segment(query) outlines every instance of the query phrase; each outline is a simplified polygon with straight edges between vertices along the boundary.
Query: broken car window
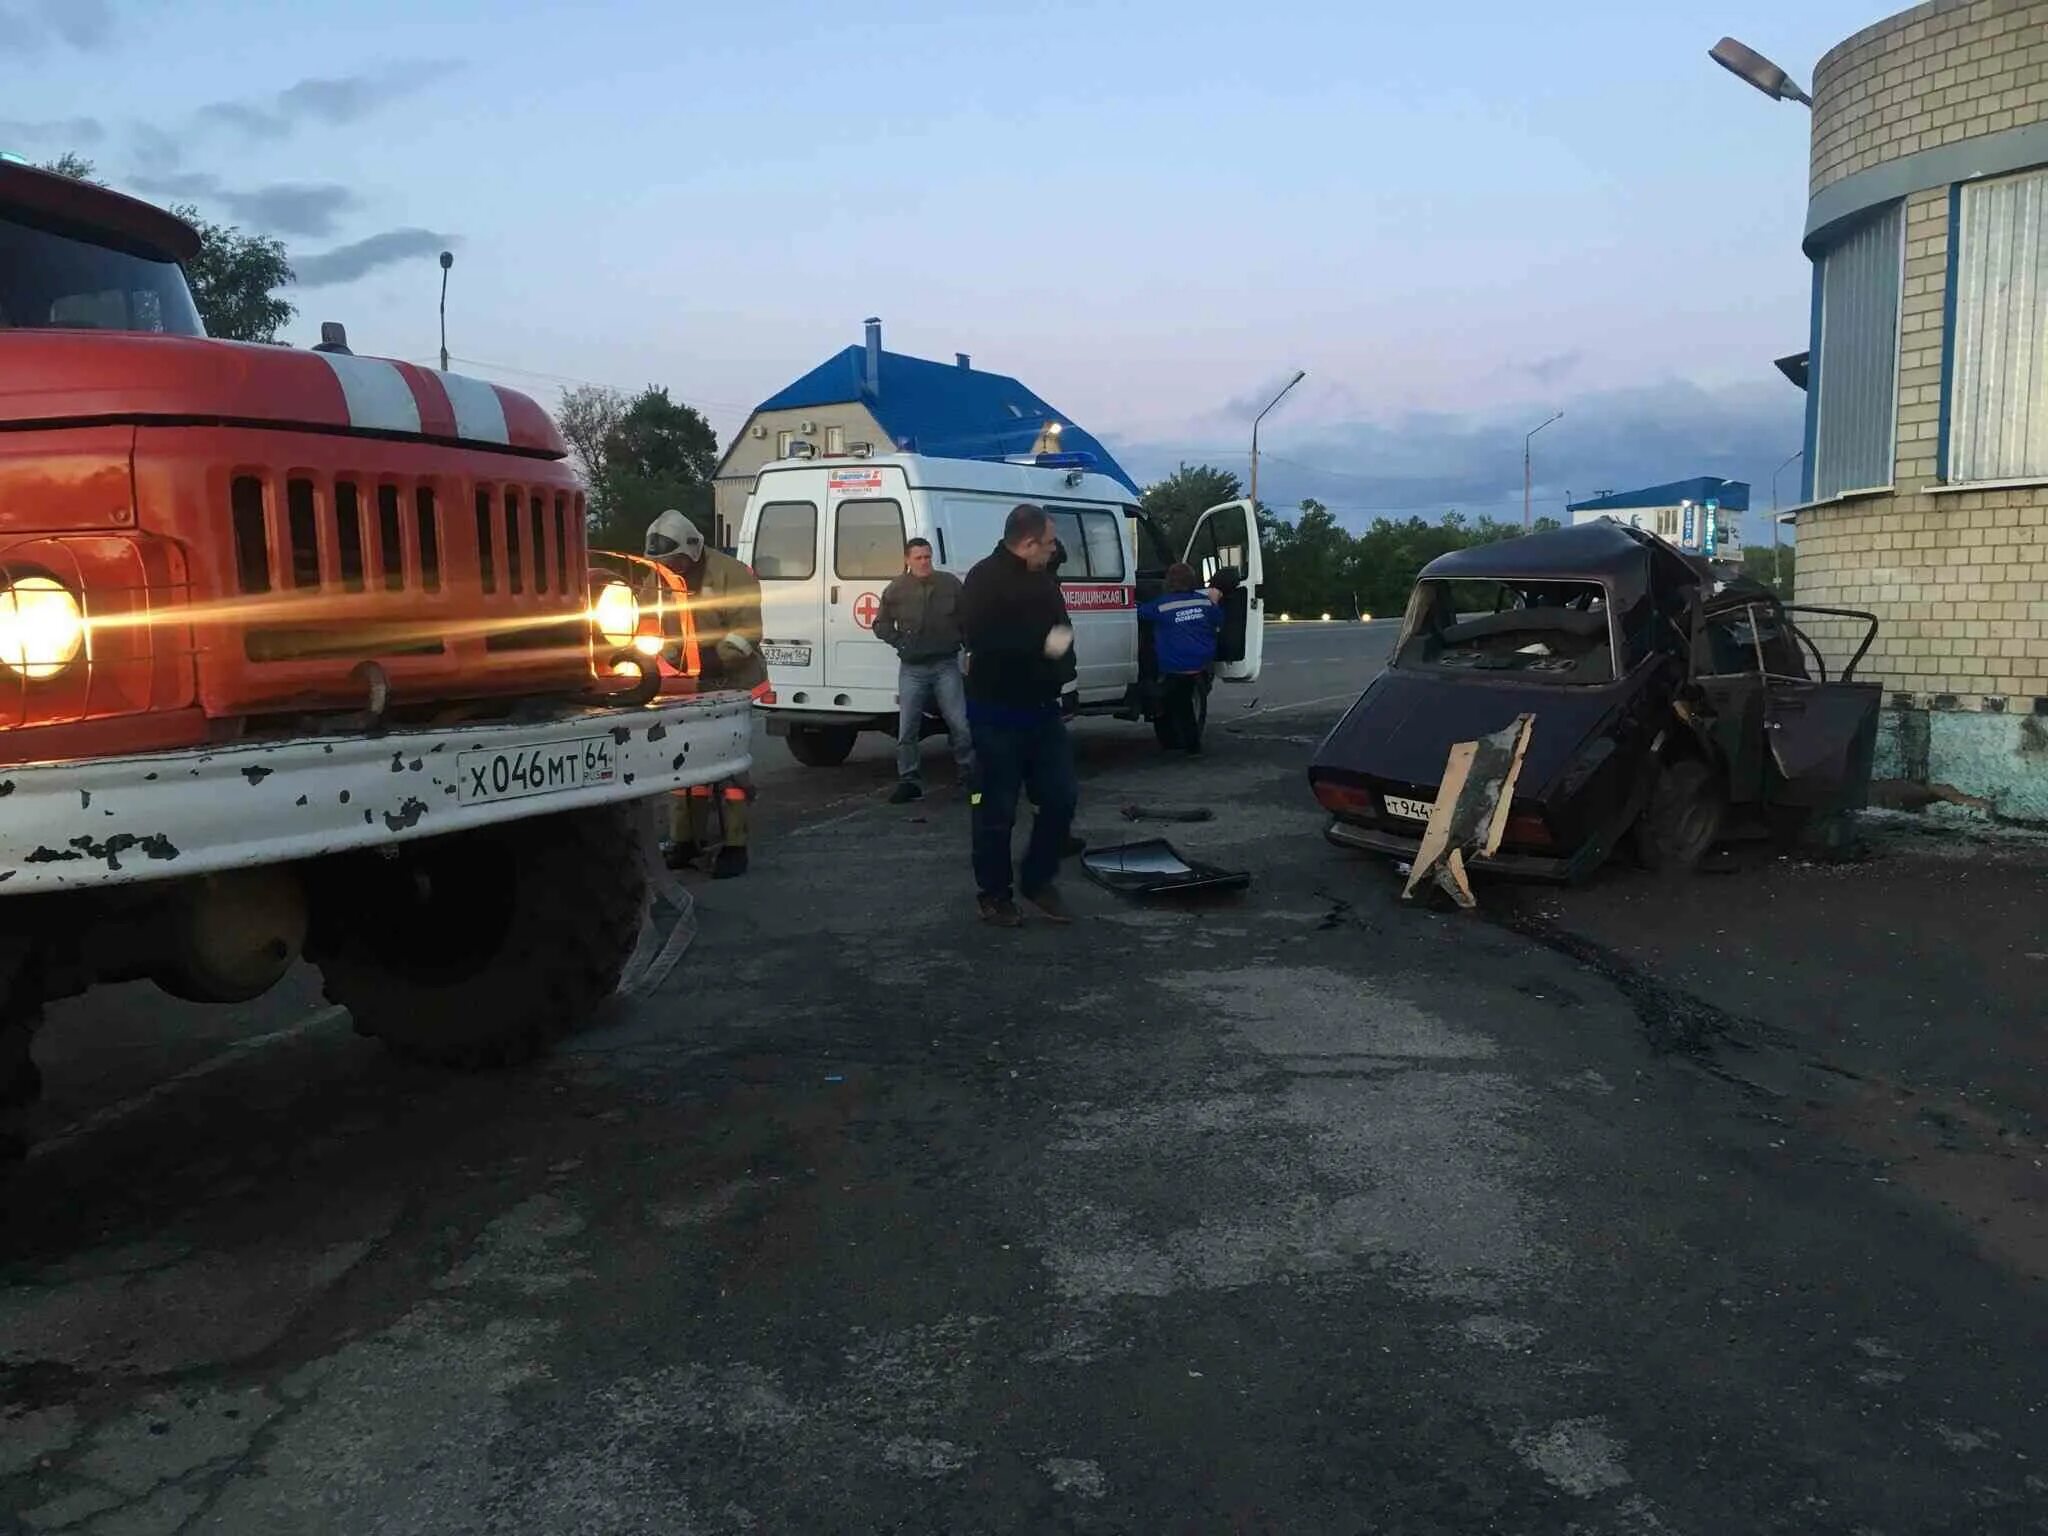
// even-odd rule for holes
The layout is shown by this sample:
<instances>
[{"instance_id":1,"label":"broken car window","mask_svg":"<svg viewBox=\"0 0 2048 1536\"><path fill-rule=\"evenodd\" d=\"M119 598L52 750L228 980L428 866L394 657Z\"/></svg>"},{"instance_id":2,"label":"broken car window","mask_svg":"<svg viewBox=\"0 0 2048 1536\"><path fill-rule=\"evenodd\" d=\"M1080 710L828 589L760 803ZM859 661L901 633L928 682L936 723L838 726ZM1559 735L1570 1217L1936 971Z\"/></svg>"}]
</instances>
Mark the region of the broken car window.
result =
<instances>
[{"instance_id":1,"label":"broken car window","mask_svg":"<svg viewBox=\"0 0 2048 1536\"><path fill-rule=\"evenodd\" d=\"M1394 665L1404 669L1477 674L1512 674L1521 680L1576 685L1607 683L1617 676L1605 589L1595 582L1514 582L1430 580L1419 583L1411 602Z\"/></svg>"}]
</instances>

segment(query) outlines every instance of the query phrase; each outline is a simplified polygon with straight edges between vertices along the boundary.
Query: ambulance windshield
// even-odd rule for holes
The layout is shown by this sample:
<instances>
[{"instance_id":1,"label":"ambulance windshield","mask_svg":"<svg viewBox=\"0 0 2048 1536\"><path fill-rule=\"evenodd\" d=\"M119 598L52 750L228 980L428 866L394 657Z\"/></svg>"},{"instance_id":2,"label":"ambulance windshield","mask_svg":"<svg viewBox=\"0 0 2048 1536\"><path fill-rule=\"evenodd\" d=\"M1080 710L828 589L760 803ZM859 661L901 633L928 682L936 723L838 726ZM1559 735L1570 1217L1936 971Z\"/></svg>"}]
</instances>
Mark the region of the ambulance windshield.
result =
<instances>
[{"instance_id":1,"label":"ambulance windshield","mask_svg":"<svg viewBox=\"0 0 2048 1536\"><path fill-rule=\"evenodd\" d=\"M0 208L0 329L80 329L199 336L205 334L178 263L123 247L87 230L72 232L14 209Z\"/></svg>"}]
</instances>

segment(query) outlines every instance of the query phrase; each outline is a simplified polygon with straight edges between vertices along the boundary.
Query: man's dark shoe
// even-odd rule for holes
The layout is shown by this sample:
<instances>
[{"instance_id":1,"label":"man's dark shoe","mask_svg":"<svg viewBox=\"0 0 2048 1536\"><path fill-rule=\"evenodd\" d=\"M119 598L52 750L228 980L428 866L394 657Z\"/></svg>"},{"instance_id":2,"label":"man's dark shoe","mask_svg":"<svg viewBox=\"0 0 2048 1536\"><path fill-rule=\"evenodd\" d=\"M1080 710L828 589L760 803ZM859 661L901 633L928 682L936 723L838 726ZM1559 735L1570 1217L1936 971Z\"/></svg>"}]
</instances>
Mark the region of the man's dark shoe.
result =
<instances>
[{"instance_id":1,"label":"man's dark shoe","mask_svg":"<svg viewBox=\"0 0 2048 1536\"><path fill-rule=\"evenodd\" d=\"M1060 855L1062 859L1076 857L1087 849L1086 839L1079 836L1070 834L1062 842Z\"/></svg>"},{"instance_id":2,"label":"man's dark shoe","mask_svg":"<svg viewBox=\"0 0 2048 1536\"><path fill-rule=\"evenodd\" d=\"M1023 900L1053 924L1066 925L1073 921L1073 915L1065 904L1056 887L1048 886L1034 893L1024 893Z\"/></svg>"},{"instance_id":3,"label":"man's dark shoe","mask_svg":"<svg viewBox=\"0 0 2048 1536\"><path fill-rule=\"evenodd\" d=\"M712 879L726 879L744 875L748 869L748 850L743 847L724 847L719 850L713 864Z\"/></svg>"},{"instance_id":4,"label":"man's dark shoe","mask_svg":"<svg viewBox=\"0 0 2048 1536\"><path fill-rule=\"evenodd\" d=\"M979 914L982 921L996 927L1015 928L1022 926L1022 917L1012 898L982 895L977 898Z\"/></svg>"},{"instance_id":5,"label":"man's dark shoe","mask_svg":"<svg viewBox=\"0 0 2048 1536\"><path fill-rule=\"evenodd\" d=\"M682 871L694 866L701 853L699 845L689 842L667 842L662 845L662 856L665 867L671 871Z\"/></svg>"},{"instance_id":6,"label":"man's dark shoe","mask_svg":"<svg viewBox=\"0 0 2048 1536\"><path fill-rule=\"evenodd\" d=\"M922 799L924 792L920 785L910 780L899 780L887 799L889 804L906 804Z\"/></svg>"}]
</instances>

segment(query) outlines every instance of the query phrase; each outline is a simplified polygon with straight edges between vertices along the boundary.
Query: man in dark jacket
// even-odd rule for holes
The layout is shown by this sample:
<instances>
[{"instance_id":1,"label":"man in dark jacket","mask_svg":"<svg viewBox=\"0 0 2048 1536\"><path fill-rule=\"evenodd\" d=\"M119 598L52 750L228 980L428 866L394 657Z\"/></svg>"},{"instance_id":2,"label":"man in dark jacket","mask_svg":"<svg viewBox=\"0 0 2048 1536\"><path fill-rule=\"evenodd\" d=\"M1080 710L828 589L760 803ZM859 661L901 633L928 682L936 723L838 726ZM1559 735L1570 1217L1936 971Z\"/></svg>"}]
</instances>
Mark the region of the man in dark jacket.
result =
<instances>
[{"instance_id":1,"label":"man in dark jacket","mask_svg":"<svg viewBox=\"0 0 2048 1536\"><path fill-rule=\"evenodd\" d=\"M946 724L961 783L971 788L974 778L973 748L965 710L963 678L960 666L962 584L955 575L934 569L932 545L924 538L912 538L905 546L906 571L883 590L873 632L899 655L898 781L891 803L906 803L922 797L921 748L925 710L935 704Z\"/></svg>"},{"instance_id":2,"label":"man in dark jacket","mask_svg":"<svg viewBox=\"0 0 2048 1536\"><path fill-rule=\"evenodd\" d=\"M1078 801L1078 781L1059 703L1074 635L1058 584L1047 569L1057 549L1051 520L1041 507L1020 503L1008 515L1002 544L970 570L964 585L963 629L968 650L967 707L979 775L973 813L973 859L981 917L997 926L1019 926L1016 894L1054 922L1071 921L1053 882ZM1020 792L1028 787L1038 808L1021 867L1013 874L1011 843Z\"/></svg>"}]
</instances>

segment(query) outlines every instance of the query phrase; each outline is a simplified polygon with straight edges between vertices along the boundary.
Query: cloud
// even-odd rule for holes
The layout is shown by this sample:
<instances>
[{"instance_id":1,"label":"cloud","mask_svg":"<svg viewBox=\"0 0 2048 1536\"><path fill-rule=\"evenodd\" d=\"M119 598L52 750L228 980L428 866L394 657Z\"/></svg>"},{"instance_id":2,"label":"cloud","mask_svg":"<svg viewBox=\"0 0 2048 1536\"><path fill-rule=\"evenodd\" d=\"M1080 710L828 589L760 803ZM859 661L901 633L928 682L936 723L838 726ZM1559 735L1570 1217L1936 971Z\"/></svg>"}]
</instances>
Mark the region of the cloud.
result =
<instances>
[{"instance_id":1,"label":"cloud","mask_svg":"<svg viewBox=\"0 0 2048 1536\"><path fill-rule=\"evenodd\" d=\"M42 0L38 8L46 24L66 43L79 50L96 50L106 47L113 41L115 29L111 0Z\"/></svg>"},{"instance_id":2,"label":"cloud","mask_svg":"<svg viewBox=\"0 0 2048 1536\"><path fill-rule=\"evenodd\" d=\"M1712 389L1677 381L1566 396L1564 417L1535 441L1535 510L1558 516L1565 501L1698 475L1719 475L1749 483L1758 509L1769 507L1772 471L1802 443L1804 395L1780 382ZM1382 515L1435 517L1452 508L1509 519L1520 516L1523 435L1554 408L1540 402L1518 409L1465 413L1417 413L1389 420L1358 420L1290 431L1281 450L1262 449L1260 498L1275 507L1292 507L1308 496L1323 502L1355 529ZM1115 441L1112 446L1127 470L1143 483L1204 458L1244 474L1244 449L1207 455L1136 441Z\"/></svg>"},{"instance_id":3,"label":"cloud","mask_svg":"<svg viewBox=\"0 0 2048 1536\"><path fill-rule=\"evenodd\" d=\"M293 258L292 264L299 287L339 286L359 279L378 269L414 259L434 255L457 242L451 237L420 228L403 228L383 232L315 255Z\"/></svg>"},{"instance_id":4,"label":"cloud","mask_svg":"<svg viewBox=\"0 0 2048 1536\"><path fill-rule=\"evenodd\" d=\"M95 145L105 140L107 129L99 119L80 116L60 119L38 120L0 118L0 147L12 147L24 144L45 144L55 147L72 148Z\"/></svg>"},{"instance_id":5,"label":"cloud","mask_svg":"<svg viewBox=\"0 0 2048 1536\"><path fill-rule=\"evenodd\" d=\"M1522 371L1539 383L1552 384L1576 370L1586 356L1581 350L1573 349L1538 358L1523 366Z\"/></svg>"},{"instance_id":6,"label":"cloud","mask_svg":"<svg viewBox=\"0 0 2048 1536\"><path fill-rule=\"evenodd\" d=\"M1292 369L1273 376L1254 390L1227 400L1217 413L1220 418L1227 421L1249 423L1274 400L1295 376Z\"/></svg>"},{"instance_id":7,"label":"cloud","mask_svg":"<svg viewBox=\"0 0 2048 1536\"><path fill-rule=\"evenodd\" d=\"M138 190L156 195L195 200L210 209L223 209L232 220L266 231L290 235L323 237L333 234L340 215L357 208L360 199L350 188L330 183L279 183L244 190L225 187L212 174L194 173L140 174L133 183Z\"/></svg>"},{"instance_id":8,"label":"cloud","mask_svg":"<svg viewBox=\"0 0 2048 1536\"><path fill-rule=\"evenodd\" d=\"M27 4L0 6L0 36L6 37L8 49L22 53L38 53L54 41L80 51L98 51L111 46L115 36L115 18L110 0L28 0Z\"/></svg>"},{"instance_id":9,"label":"cloud","mask_svg":"<svg viewBox=\"0 0 2048 1536\"><path fill-rule=\"evenodd\" d=\"M281 138L306 125L345 126L359 121L457 67L449 62L423 60L400 64L374 73L306 78L268 97L216 102L200 108L194 120L200 125L223 129L254 138Z\"/></svg>"}]
</instances>

